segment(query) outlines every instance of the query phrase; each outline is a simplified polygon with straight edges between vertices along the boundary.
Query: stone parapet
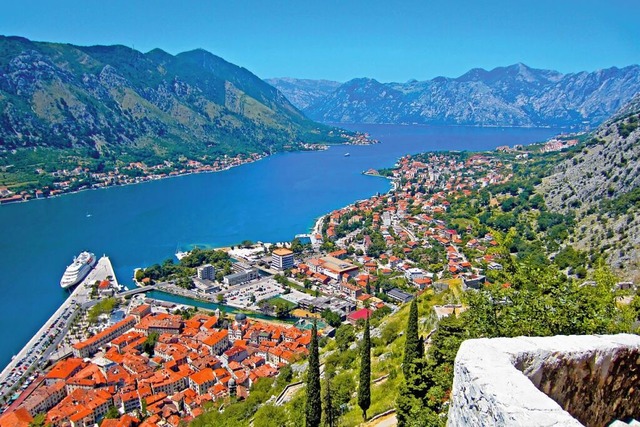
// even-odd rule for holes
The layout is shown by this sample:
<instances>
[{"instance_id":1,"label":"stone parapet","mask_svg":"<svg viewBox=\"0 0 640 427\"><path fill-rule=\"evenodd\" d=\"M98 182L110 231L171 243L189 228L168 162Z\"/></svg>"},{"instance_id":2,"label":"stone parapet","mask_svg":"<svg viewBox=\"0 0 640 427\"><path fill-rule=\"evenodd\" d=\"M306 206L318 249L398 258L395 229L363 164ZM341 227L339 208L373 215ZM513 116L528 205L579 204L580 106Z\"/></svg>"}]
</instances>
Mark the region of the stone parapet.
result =
<instances>
[{"instance_id":1,"label":"stone parapet","mask_svg":"<svg viewBox=\"0 0 640 427\"><path fill-rule=\"evenodd\" d=\"M502 338L466 340L461 346L455 361L453 389L448 421L448 426L605 426L617 419L640 418L640 336L627 334L607 335Z\"/></svg>"}]
</instances>

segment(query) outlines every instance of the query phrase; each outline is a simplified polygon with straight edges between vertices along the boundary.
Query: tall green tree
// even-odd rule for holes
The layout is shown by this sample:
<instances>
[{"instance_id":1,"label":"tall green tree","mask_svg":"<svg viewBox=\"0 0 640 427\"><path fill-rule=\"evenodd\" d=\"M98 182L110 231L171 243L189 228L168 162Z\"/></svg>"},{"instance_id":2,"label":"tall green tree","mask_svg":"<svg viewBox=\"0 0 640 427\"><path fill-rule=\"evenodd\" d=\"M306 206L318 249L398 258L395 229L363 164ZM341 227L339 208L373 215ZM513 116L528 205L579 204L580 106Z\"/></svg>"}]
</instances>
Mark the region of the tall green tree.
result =
<instances>
[{"instance_id":1,"label":"tall green tree","mask_svg":"<svg viewBox=\"0 0 640 427\"><path fill-rule=\"evenodd\" d=\"M423 357L423 347L422 342L418 334L418 314L417 299L413 299L411 303L406 333L405 349L403 363L403 371L405 378L408 378L411 364L415 359L419 359Z\"/></svg>"},{"instance_id":2,"label":"tall green tree","mask_svg":"<svg viewBox=\"0 0 640 427\"><path fill-rule=\"evenodd\" d=\"M338 416L338 412L335 406L333 401L332 388L332 378L333 374L330 369L325 369L325 386L323 398L323 407L322 407L324 414L324 425L327 427L335 427L337 423Z\"/></svg>"},{"instance_id":3,"label":"tall green tree","mask_svg":"<svg viewBox=\"0 0 640 427\"><path fill-rule=\"evenodd\" d=\"M358 395L358 404L363 412L363 418L366 422L367 417L366 413L370 406L371 402L371 393L370 389L371 379L371 344L369 326L369 316L367 316L365 324L361 349L361 358L359 382Z\"/></svg>"},{"instance_id":4,"label":"tall green tree","mask_svg":"<svg viewBox=\"0 0 640 427\"><path fill-rule=\"evenodd\" d=\"M316 427L320 426L322 413L320 376L319 355L317 333L317 326L314 319L310 348L309 363L307 374L306 394L305 423L306 427Z\"/></svg>"}]
</instances>

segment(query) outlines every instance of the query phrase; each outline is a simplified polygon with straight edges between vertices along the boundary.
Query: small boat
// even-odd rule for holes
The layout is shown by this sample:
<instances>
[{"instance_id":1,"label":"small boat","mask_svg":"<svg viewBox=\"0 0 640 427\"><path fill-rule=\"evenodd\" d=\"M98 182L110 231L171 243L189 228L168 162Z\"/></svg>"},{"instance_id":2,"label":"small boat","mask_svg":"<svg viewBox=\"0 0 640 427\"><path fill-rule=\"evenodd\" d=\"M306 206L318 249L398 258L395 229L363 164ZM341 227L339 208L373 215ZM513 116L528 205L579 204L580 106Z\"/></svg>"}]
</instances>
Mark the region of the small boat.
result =
<instances>
[{"instance_id":1,"label":"small boat","mask_svg":"<svg viewBox=\"0 0 640 427\"><path fill-rule=\"evenodd\" d=\"M348 152L344 154L344 157L349 157L350 156L350 152L349 154Z\"/></svg>"}]
</instances>

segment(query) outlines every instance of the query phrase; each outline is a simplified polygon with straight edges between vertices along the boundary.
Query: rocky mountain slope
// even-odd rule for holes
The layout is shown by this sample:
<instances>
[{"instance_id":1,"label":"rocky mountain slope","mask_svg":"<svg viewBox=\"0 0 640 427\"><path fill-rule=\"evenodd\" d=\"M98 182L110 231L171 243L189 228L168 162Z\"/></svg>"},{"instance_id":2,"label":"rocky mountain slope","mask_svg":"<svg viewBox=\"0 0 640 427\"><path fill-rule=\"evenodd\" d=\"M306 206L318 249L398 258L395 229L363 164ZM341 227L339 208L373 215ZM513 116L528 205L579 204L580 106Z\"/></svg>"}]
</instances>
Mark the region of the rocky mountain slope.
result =
<instances>
[{"instance_id":1,"label":"rocky mountain slope","mask_svg":"<svg viewBox=\"0 0 640 427\"><path fill-rule=\"evenodd\" d=\"M564 213L573 212L576 217L576 231L571 243L579 248L604 252L611 263L627 273L638 270L640 263L640 93L617 113L598 128L582 150L573 157L559 164L552 175L544 179L539 189L550 210Z\"/></svg>"},{"instance_id":2,"label":"rocky mountain slope","mask_svg":"<svg viewBox=\"0 0 640 427\"><path fill-rule=\"evenodd\" d=\"M426 81L412 81L405 83L381 83L373 79L361 78L344 83L331 93L321 97L312 105L297 104L310 118L327 123L372 123L474 125L487 126L539 126L572 127L597 126L640 91L640 66L634 65L619 69L615 67L600 71L564 74L554 71L534 69L521 64L487 70L473 69L458 78L439 77ZM287 92L296 92L296 97L291 99L294 104L302 97L299 92L304 92L305 86L299 85Z\"/></svg>"},{"instance_id":3,"label":"rocky mountain slope","mask_svg":"<svg viewBox=\"0 0 640 427\"><path fill-rule=\"evenodd\" d=\"M302 110L309 107L330 94L338 88L341 84L340 82L325 80L296 79L285 77L283 78L275 78L265 79L266 82L275 87L286 96L289 101L298 108Z\"/></svg>"},{"instance_id":4,"label":"rocky mountain slope","mask_svg":"<svg viewBox=\"0 0 640 427\"><path fill-rule=\"evenodd\" d=\"M201 154L216 155L255 152L272 152L302 141L330 140L330 129L309 120L277 90L246 70L203 50L185 52L174 56L158 49L144 53L122 46L95 46L87 47L31 41L23 38L0 36L0 153L22 148L41 147L64 149L87 147L97 156L114 155L126 150L160 157Z\"/></svg>"}]
</instances>

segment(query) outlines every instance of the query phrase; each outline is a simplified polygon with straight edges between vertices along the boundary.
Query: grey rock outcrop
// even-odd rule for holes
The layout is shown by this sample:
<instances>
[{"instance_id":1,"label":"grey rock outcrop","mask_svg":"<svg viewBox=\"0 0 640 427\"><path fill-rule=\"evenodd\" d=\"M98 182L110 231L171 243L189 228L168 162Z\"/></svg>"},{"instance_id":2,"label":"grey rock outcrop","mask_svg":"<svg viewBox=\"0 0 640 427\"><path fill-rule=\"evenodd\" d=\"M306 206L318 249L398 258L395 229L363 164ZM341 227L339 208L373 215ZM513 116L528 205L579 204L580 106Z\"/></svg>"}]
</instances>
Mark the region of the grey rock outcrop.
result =
<instances>
[{"instance_id":1,"label":"grey rock outcrop","mask_svg":"<svg viewBox=\"0 0 640 427\"><path fill-rule=\"evenodd\" d=\"M639 207L632 198L623 202L619 202L628 194L637 190L640 184L640 93L596 130L581 151L556 166L552 174L544 179L538 190L544 197L548 208L552 211L566 213L573 211L576 216L576 232L571 243L579 249L603 251L610 265L619 270L619 274L629 279L634 278L631 273L639 267L640 257L640 224ZM617 207L613 209L607 206L615 203Z\"/></svg>"},{"instance_id":2,"label":"grey rock outcrop","mask_svg":"<svg viewBox=\"0 0 640 427\"><path fill-rule=\"evenodd\" d=\"M455 360L453 389L448 421L448 426L604 426L617 419L640 417L640 336L627 334L606 336L573 336L500 338L467 340L462 344Z\"/></svg>"},{"instance_id":3,"label":"grey rock outcrop","mask_svg":"<svg viewBox=\"0 0 640 427\"><path fill-rule=\"evenodd\" d=\"M283 78L273 78L265 79L265 82L273 86L283 93L290 102L298 108L302 110L314 104L331 93L342 84L336 81L322 80L298 79L285 77Z\"/></svg>"}]
</instances>

